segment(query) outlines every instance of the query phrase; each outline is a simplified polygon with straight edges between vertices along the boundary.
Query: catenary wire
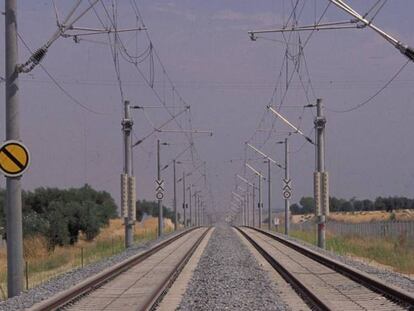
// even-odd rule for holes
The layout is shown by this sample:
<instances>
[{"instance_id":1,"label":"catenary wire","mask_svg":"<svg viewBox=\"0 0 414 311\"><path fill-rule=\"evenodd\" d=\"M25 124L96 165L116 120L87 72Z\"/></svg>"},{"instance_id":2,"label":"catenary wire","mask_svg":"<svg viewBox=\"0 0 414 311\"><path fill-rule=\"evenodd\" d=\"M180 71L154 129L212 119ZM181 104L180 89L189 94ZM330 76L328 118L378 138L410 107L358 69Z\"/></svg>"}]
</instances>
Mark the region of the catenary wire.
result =
<instances>
[{"instance_id":1,"label":"catenary wire","mask_svg":"<svg viewBox=\"0 0 414 311\"><path fill-rule=\"evenodd\" d=\"M66 90L52 75L45 67L44 65L40 64L39 65L41 68L50 79L56 87L74 103L83 109L91 113L99 115L109 115L113 113L100 112L88 107L82 103ZM28 45L25 41L20 33L17 33L19 39L25 47L30 53L33 53L29 46Z\"/></svg>"}]
</instances>

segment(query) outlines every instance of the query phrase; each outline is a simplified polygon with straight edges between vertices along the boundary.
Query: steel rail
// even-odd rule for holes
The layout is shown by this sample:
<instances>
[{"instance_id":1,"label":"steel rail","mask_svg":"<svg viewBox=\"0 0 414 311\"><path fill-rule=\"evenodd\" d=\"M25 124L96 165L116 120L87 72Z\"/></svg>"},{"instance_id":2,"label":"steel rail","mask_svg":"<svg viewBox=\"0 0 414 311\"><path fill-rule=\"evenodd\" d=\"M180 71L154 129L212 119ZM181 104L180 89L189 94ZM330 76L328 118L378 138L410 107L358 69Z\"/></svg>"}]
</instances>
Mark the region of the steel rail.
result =
<instances>
[{"instance_id":1,"label":"steel rail","mask_svg":"<svg viewBox=\"0 0 414 311\"><path fill-rule=\"evenodd\" d=\"M134 256L111 267L101 272L62 292L57 294L46 300L36 304L27 310L31 311L50 311L59 309L80 297L85 295L111 280L117 277L117 276L143 261L149 257L185 235L200 227L193 227L169 238L166 240L161 242L150 249Z\"/></svg>"},{"instance_id":2,"label":"steel rail","mask_svg":"<svg viewBox=\"0 0 414 311\"><path fill-rule=\"evenodd\" d=\"M235 227L255 248L284 279L293 287L306 304L310 306L312 310L328 311L331 309L326 305L311 291L307 289L307 287L303 286L301 282L291 273L286 269L274 258L260 246L245 232L238 227ZM250 226L246 228L251 228Z\"/></svg>"},{"instance_id":3,"label":"steel rail","mask_svg":"<svg viewBox=\"0 0 414 311\"><path fill-rule=\"evenodd\" d=\"M145 305L144 310L154 310L158 303L161 299L166 293L183 269L193 254L207 234L211 228L211 227L205 231L185 255L183 259L176 265L172 271L164 280L161 286L154 292L149 300Z\"/></svg>"},{"instance_id":4,"label":"steel rail","mask_svg":"<svg viewBox=\"0 0 414 311\"><path fill-rule=\"evenodd\" d=\"M414 309L414 295L404 290L388 284L375 277L354 268L301 245L296 242L288 240L271 232L257 228L251 227L245 227L251 229L252 229L269 237L291 248L305 256L335 271L373 291L382 295L392 301L396 302L402 306L410 310ZM248 235L238 228L237 229L245 236ZM249 241L252 239L248 237Z\"/></svg>"}]
</instances>

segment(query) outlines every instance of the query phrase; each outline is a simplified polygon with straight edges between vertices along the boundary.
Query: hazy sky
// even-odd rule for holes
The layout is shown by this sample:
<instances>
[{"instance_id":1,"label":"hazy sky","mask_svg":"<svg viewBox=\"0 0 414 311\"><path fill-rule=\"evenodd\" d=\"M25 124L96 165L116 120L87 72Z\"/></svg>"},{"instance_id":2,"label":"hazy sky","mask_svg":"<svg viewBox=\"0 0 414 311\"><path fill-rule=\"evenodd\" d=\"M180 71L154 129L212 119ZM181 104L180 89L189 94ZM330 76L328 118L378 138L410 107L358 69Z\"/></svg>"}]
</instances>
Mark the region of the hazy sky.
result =
<instances>
[{"instance_id":1,"label":"hazy sky","mask_svg":"<svg viewBox=\"0 0 414 311\"><path fill-rule=\"evenodd\" d=\"M291 8L292 0L262 0L258 1L236 0L180 0L176 1L138 0L138 5L155 46L171 78L191 109L193 128L203 130L212 129L213 137L197 135L195 140L200 157L207 162L208 173L218 210L227 207L235 173L242 173L242 162L229 160L256 156L251 151L245 152L244 142L251 137L264 113L280 71L285 50L281 35L273 34L253 42L248 38L247 30L280 27ZM316 97L322 98L327 108L327 168L330 173L332 195L347 198L373 198L377 196L402 195L413 197L414 181L413 143L414 117L414 66L410 63L394 82L370 103L351 113L336 113L332 111L349 108L361 102L381 88L407 60L396 49L369 29L355 30L337 30L314 33L305 48L306 63L315 93L310 95L311 102ZM119 175L122 169L121 102L111 55L106 36L89 38L97 42L80 41L77 45L70 39L61 38L53 45L42 63L61 85L81 102L104 115L89 113L69 100L38 67L29 74L21 76L20 90L22 139L30 148L33 163L23 179L23 188L28 189L44 186L62 187L77 186L87 183L98 189L106 190L119 200ZM38 48L48 40L56 27L52 1L19 0L18 22L20 34L32 49ZM407 44L414 45L414 2L405 0L389 0L374 22ZM314 149L299 136L291 137L291 171L294 187L294 201L305 195L312 195L312 173L314 169ZM154 135L135 151L134 162L138 198L154 199L156 164ZM121 59L121 73L125 95L134 104L148 106L160 104L132 66ZM313 123L313 111L290 106L304 106L306 99L299 80L295 77L281 111L296 124L302 115L302 129L309 134ZM313 23L327 5L327 0L307 0L299 20L301 24ZM162 148L163 164L185 147L183 135L167 134L158 137L175 145ZM131 10L131 1L119 0L118 4L119 24L123 27L135 27L136 19ZM151 131L151 125L141 111L133 111L137 139ZM280 134L272 137L263 149L279 161L283 161L283 148L275 143L284 136ZM129 47L142 51L147 47L144 34L129 34L124 37ZM275 207L283 207L280 192L282 171L273 170ZM350 18L332 5L324 16L324 21L336 21ZM146 116L157 125L169 118L163 110L151 109ZM91 12L78 22L78 26L96 27L101 26ZM363 13L376 1L349 0L350 4ZM4 17L0 16L0 55L4 59ZM167 204L171 203L171 169L166 169L164 178L167 182ZM58 0L57 4L61 15L67 14L71 1ZM0 89L0 120L4 120L4 82ZM161 87L166 83L158 67L156 74L156 83L165 93L170 90ZM270 129L273 116L267 114L260 130ZM252 142L261 145L267 132L259 133ZM20 59L23 63L30 54L20 45ZM276 123L275 130L287 130L283 124ZM4 60L0 65L0 76L4 76ZM254 164L264 170L266 166L259 161ZM2 177L0 186L4 187L6 180ZM4 9L4 0L0 0L0 7ZM4 124L0 129L4 138Z\"/></svg>"}]
</instances>

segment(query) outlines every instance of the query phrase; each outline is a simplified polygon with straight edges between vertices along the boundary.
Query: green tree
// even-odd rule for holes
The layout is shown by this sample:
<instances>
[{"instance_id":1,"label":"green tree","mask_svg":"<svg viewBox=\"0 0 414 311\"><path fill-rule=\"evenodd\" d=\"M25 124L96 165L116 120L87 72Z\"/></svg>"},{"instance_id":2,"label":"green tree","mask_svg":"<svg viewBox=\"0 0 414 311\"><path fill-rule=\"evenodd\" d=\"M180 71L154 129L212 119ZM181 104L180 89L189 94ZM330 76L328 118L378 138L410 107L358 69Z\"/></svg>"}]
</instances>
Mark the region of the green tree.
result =
<instances>
[{"instance_id":1,"label":"green tree","mask_svg":"<svg viewBox=\"0 0 414 311\"><path fill-rule=\"evenodd\" d=\"M49 225L47 230L46 235L48 242L49 248L53 250L56 245L62 246L70 243L70 238L68 228L68 220L62 212L63 206L62 208L62 203L53 202L50 204L51 212L47 216L48 223Z\"/></svg>"},{"instance_id":2,"label":"green tree","mask_svg":"<svg viewBox=\"0 0 414 311\"><path fill-rule=\"evenodd\" d=\"M301 206L296 203L295 203L290 206L290 210L293 215L301 214L302 208Z\"/></svg>"},{"instance_id":3,"label":"green tree","mask_svg":"<svg viewBox=\"0 0 414 311\"><path fill-rule=\"evenodd\" d=\"M313 197L302 197L299 203L302 207L302 212L305 214L310 213L314 213L315 209L315 205Z\"/></svg>"},{"instance_id":4,"label":"green tree","mask_svg":"<svg viewBox=\"0 0 414 311\"><path fill-rule=\"evenodd\" d=\"M113 199L110 194L104 191L96 191L88 185L78 188L63 189L51 188L38 188L33 191L23 191L23 232L25 236L38 234L46 237L50 248L60 245L72 244L78 241L79 232L83 232L87 239L93 239L98 234L101 227L109 223L109 219L117 217L117 208ZM0 189L0 226L2 229L3 236L5 236L5 226L4 205L5 191Z\"/></svg>"},{"instance_id":5,"label":"green tree","mask_svg":"<svg viewBox=\"0 0 414 311\"><path fill-rule=\"evenodd\" d=\"M378 197L375 199L374 206L374 210L385 210L386 208L386 206L383 198L382 197Z\"/></svg>"},{"instance_id":6,"label":"green tree","mask_svg":"<svg viewBox=\"0 0 414 311\"><path fill-rule=\"evenodd\" d=\"M103 224L103 219L99 219L98 213L99 207L96 203L89 201L85 201L81 206L81 210L80 229L86 236L87 240L91 240L99 234L100 228Z\"/></svg>"},{"instance_id":7,"label":"green tree","mask_svg":"<svg viewBox=\"0 0 414 311\"><path fill-rule=\"evenodd\" d=\"M141 221L144 215L145 214L149 215L153 217L158 217L159 214L158 203L159 202L142 200L142 201L138 200L136 203L136 209L137 221ZM163 206L163 216L164 218L168 218L172 220L174 220L174 211L173 211L165 206Z\"/></svg>"}]
</instances>

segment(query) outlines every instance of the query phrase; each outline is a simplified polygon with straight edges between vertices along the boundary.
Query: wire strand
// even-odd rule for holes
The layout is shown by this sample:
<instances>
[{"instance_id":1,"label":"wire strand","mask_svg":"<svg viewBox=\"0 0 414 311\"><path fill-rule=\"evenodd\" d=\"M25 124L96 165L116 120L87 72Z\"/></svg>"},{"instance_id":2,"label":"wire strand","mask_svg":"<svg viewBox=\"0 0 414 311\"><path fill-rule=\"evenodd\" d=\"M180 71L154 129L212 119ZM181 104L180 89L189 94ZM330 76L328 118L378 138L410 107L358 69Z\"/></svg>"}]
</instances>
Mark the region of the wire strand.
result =
<instances>
[{"instance_id":1,"label":"wire strand","mask_svg":"<svg viewBox=\"0 0 414 311\"><path fill-rule=\"evenodd\" d=\"M343 110L337 110L330 108L326 107L326 109L332 112L339 113L346 113L354 111L362 107L370 102L385 90L400 74L404 69L411 61L412 60L407 60L398 70L384 86L383 86L376 92L368 98L359 104L351 108Z\"/></svg>"},{"instance_id":2,"label":"wire strand","mask_svg":"<svg viewBox=\"0 0 414 311\"><path fill-rule=\"evenodd\" d=\"M41 68L57 88L72 101L72 102L88 112L99 115L109 115L113 113L100 112L88 107L82 103L67 91L52 75L45 67L43 64L38 64ZM20 40L27 50L31 53L32 53L32 51L28 45L22 37L20 33L17 33L18 36Z\"/></svg>"}]
</instances>

